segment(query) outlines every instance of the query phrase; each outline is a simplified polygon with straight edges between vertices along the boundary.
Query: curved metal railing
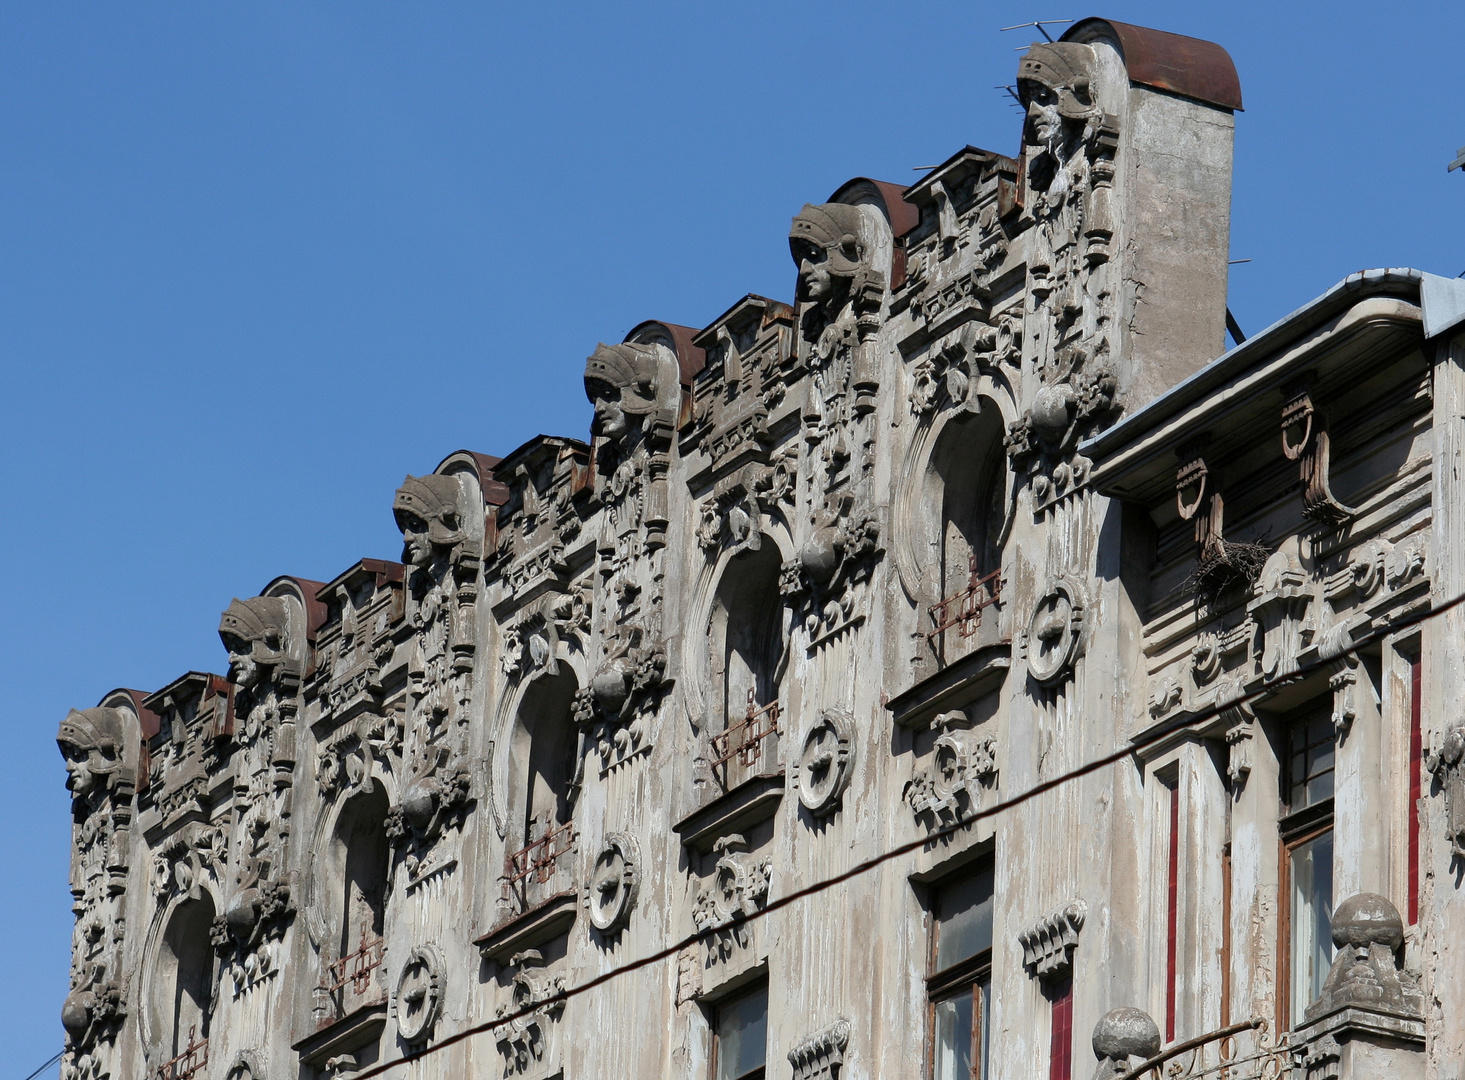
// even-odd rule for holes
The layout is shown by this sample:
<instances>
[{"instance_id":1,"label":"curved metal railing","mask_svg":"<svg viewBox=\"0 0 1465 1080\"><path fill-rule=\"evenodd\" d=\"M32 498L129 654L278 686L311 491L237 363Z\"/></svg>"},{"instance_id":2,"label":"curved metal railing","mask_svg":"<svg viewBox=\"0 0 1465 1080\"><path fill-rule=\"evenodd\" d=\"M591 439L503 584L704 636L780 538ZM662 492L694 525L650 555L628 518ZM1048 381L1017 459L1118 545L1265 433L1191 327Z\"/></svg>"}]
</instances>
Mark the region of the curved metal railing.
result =
<instances>
[{"instance_id":1,"label":"curved metal railing","mask_svg":"<svg viewBox=\"0 0 1465 1080\"><path fill-rule=\"evenodd\" d=\"M1115 1075L1115 1080L1198 1080L1203 1077L1218 1080L1288 1080L1293 1074L1293 1064L1289 1049L1287 1032L1275 1041L1268 1038L1269 1024L1262 1018L1253 1018L1174 1044L1126 1072Z\"/></svg>"}]
</instances>

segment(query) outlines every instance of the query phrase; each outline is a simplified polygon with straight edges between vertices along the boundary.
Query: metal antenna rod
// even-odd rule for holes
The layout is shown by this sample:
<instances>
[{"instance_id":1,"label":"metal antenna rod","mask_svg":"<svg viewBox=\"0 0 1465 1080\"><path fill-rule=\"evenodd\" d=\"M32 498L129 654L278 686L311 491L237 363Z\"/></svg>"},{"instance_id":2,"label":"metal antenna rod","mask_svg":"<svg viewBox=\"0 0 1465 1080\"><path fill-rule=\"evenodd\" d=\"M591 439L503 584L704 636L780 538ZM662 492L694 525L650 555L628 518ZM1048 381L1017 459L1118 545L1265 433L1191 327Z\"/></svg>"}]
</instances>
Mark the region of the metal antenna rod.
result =
<instances>
[{"instance_id":1,"label":"metal antenna rod","mask_svg":"<svg viewBox=\"0 0 1465 1080\"><path fill-rule=\"evenodd\" d=\"M999 28L999 32L1003 32L1030 27L1036 28L1050 44L1054 40L1043 27L1047 25L1069 24L1074 21L1069 19L1059 20L1049 19L1051 20L1040 20L1012 26Z\"/></svg>"}]
</instances>

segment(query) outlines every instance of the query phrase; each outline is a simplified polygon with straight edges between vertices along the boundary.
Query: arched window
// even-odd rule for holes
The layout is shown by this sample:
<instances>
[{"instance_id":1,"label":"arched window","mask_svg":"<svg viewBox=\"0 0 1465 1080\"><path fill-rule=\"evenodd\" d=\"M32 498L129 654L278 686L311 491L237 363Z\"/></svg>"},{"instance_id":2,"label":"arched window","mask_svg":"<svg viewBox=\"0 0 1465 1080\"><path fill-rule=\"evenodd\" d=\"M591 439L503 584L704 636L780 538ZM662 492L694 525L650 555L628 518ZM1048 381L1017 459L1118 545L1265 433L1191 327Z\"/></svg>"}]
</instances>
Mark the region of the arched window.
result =
<instances>
[{"instance_id":1,"label":"arched window","mask_svg":"<svg viewBox=\"0 0 1465 1080\"><path fill-rule=\"evenodd\" d=\"M358 1005L381 998L380 970L385 911L390 889L390 852L386 826L389 807L387 795L379 783L370 790L353 796L343 806L337 820L333 838L334 883L337 891L335 959L329 966L327 984L331 990L338 1013L344 1014Z\"/></svg>"},{"instance_id":2,"label":"arched window","mask_svg":"<svg viewBox=\"0 0 1465 1080\"><path fill-rule=\"evenodd\" d=\"M779 588L781 561L777 547L765 541L759 549L741 551L726 563L716 591L708 629L714 700L712 704L712 760L716 777L727 789L777 763L777 743L781 710L780 683L784 667L784 632L782 603Z\"/></svg>"},{"instance_id":3,"label":"arched window","mask_svg":"<svg viewBox=\"0 0 1465 1080\"><path fill-rule=\"evenodd\" d=\"M520 908L533 903L534 898L556 890L540 888L557 879L560 857L570 850L575 836L571 822L576 790L579 743L572 710L578 685L573 675L563 669L560 674L542 677L530 683L521 702L514 737L510 772L517 790L517 807L511 805L511 818L518 835L511 835L505 874L509 892Z\"/></svg>"},{"instance_id":4,"label":"arched window","mask_svg":"<svg viewBox=\"0 0 1465 1080\"><path fill-rule=\"evenodd\" d=\"M933 449L925 481L930 557L928 571L936 593L926 612L923 628L938 663L950 663L989 638L980 632L987 609L997 600L1000 586L1001 544L1006 508L1006 459L1002 442L1003 425L995 404L989 404L982 412L957 414L947 421ZM995 611L985 617L988 627L995 626Z\"/></svg>"},{"instance_id":5,"label":"arched window","mask_svg":"<svg viewBox=\"0 0 1465 1080\"><path fill-rule=\"evenodd\" d=\"M174 910L164 934L154 975L157 988L157 1011L165 1053L174 1060L197 1056L196 1048L206 1044L211 1016L214 984L214 951L210 938L210 930L215 917L215 906L206 893L199 899L185 901Z\"/></svg>"}]
</instances>

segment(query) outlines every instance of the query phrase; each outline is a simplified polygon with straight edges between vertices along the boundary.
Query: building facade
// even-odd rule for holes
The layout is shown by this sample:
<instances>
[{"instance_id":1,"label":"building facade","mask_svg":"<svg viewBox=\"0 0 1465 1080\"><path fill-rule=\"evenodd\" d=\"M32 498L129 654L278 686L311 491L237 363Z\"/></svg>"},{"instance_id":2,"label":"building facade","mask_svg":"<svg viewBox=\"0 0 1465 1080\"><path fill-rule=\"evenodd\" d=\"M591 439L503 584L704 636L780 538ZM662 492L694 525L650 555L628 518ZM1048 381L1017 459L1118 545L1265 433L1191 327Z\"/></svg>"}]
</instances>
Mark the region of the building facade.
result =
<instances>
[{"instance_id":1,"label":"building facade","mask_svg":"<svg viewBox=\"0 0 1465 1080\"><path fill-rule=\"evenodd\" d=\"M1120 1076L1157 1054L1192 1072L1229 1056L1233 1076L1458 1078L1465 1058L1465 736L1460 655L1465 539L1465 284L1403 269L1358 274L1262 334L1224 351L1235 69L1219 45L1093 18L1022 55L1015 88L1026 110L1017 157L965 147L910 188L857 177L793 218L794 302L747 295L702 330L650 320L587 359L590 440L540 436L500 458L461 450L394 493L402 561L365 559L326 583L284 576L222 613L223 674L190 672L155 691L118 690L64 720L59 737L73 796L74 941L64 1074L77 1080L416 1077L1000 1078Z\"/></svg>"}]
</instances>

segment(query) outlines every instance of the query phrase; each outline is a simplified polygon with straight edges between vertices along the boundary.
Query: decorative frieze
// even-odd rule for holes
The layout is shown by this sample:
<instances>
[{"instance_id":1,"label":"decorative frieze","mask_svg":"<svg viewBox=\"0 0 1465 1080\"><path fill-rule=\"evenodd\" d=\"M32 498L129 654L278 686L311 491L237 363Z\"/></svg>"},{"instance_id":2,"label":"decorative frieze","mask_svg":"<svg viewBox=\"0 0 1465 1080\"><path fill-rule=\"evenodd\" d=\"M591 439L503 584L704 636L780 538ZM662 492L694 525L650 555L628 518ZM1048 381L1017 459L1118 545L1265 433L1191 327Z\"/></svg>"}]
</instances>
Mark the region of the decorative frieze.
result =
<instances>
[{"instance_id":1,"label":"decorative frieze","mask_svg":"<svg viewBox=\"0 0 1465 1080\"><path fill-rule=\"evenodd\" d=\"M799 1040L787 1055L793 1070L793 1080L839 1080L843 1070L845 1053L848 1047L851 1031L851 1021L841 1017L828 1026Z\"/></svg>"}]
</instances>

